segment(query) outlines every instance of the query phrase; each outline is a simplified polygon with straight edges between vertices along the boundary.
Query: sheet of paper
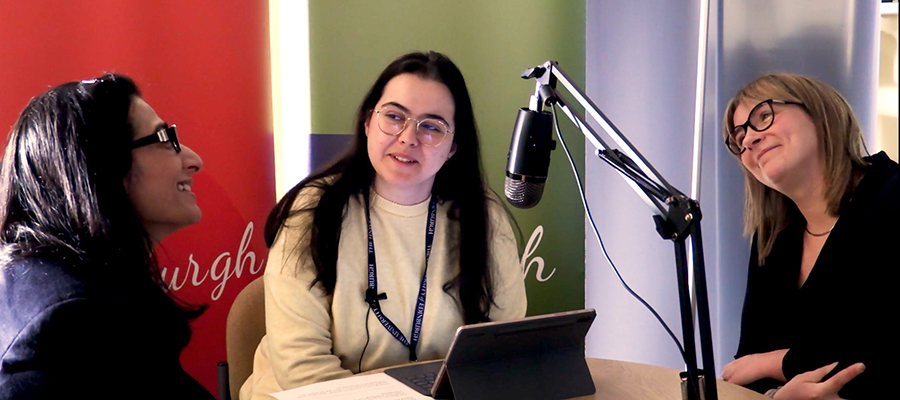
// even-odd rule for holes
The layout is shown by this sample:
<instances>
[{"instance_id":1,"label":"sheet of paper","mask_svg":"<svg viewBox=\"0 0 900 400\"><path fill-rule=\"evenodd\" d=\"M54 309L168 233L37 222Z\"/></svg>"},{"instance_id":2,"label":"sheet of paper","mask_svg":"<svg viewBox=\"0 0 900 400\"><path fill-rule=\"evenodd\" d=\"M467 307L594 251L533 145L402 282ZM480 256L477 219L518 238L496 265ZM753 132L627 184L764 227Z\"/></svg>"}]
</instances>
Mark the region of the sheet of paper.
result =
<instances>
[{"instance_id":1,"label":"sheet of paper","mask_svg":"<svg viewBox=\"0 0 900 400\"><path fill-rule=\"evenodd\" d=\"M422 395L391 377L383 373L360 375L348 378L318 383L271 394L275 398L279 400L411 400L434 399Z\"/></svg>"}]
</instances>

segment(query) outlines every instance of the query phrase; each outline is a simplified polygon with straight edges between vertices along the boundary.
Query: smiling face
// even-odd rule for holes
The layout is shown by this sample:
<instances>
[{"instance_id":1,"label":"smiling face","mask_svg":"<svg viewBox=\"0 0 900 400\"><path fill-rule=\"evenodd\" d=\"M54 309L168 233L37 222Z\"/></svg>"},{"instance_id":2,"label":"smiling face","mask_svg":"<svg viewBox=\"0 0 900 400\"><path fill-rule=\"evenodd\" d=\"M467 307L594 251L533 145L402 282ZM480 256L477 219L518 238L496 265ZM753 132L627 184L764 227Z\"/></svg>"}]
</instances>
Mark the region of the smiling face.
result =
<instances>
[{"instance_id":1,"label":"smiling face","mask_svg":"<svg viewBox=\"0 0 900 400\"><path fill-rule=\"evenodd\" d=\"M202 214L197 204L195 195L191 190L192 176L202 168L202 159L187 146L181 145L182 151L178 154L170 142L152 144L132 149L132 165L124 180L125 189L140 220L152 239L157 242L176 230L200 221ZM153 134L167 125L141 97L134 97L129 114L129 120L134 130L132 140L139 139Z\"/></svg>"},{"instance_id":2,"label":"smiling face","mask_svg":"<svg viewBox=\"0 0 900 400\"><path fill-rule=\"evenodd\" d=\"M425 200L430 195L436 174L455 150L453 133L447 135L439 146L431 147L422 144L416 134L416 121L410 120L405 128L396 136L385 134L378 126L375 110L380 110L387 105L402 111L409 117L421 120L428 118L444 120L451 131L455 129L454 121L455 109L454 100L448 88L440 82L424 79L414 74L401 74L390 80L385 87L381 97L366 122L367 150L369 158L376 172L374 186L377 193L391 201L402 204L414 204Z\"/></svg>"},{"instance_id":3,"label":"smiling face","mask_svg":"<svg viewBox=\"0 0 900 400\"><path fill-rule=\"evenodd\" d=\"M741 161L745 168L761 183L784 194L792 191L811 182L815 184L821 182L824 164L815 125L802 106L787 104L773 104L774 115L772 125L761 133L748 128L742 144L746 149L741 155ZM752 109L757 105L759 101L745 100L734 111L733 120L734 126L745 123Z\"/></svg>"}]
</instances>

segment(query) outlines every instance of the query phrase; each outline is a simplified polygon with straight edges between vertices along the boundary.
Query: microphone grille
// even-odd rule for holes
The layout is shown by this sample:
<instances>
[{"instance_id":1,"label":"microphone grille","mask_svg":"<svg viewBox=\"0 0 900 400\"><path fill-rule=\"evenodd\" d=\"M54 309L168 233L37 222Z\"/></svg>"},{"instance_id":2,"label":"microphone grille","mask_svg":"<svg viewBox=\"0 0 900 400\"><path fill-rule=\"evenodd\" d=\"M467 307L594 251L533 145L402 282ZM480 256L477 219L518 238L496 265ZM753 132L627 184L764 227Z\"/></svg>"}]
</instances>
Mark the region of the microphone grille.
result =
<instances>
[{"instance_id":1,"label":"microphone grille","mask_svg":"<svg viewBox=\"0 0 900 400\"><path fill-rule=\"evenodd\" d=\"M506 177L504 188L505 197L512 206L523 209L527 209L536 206L541 199L545 182L535 183L512 179Z\"/></svg>"}]
</instances>

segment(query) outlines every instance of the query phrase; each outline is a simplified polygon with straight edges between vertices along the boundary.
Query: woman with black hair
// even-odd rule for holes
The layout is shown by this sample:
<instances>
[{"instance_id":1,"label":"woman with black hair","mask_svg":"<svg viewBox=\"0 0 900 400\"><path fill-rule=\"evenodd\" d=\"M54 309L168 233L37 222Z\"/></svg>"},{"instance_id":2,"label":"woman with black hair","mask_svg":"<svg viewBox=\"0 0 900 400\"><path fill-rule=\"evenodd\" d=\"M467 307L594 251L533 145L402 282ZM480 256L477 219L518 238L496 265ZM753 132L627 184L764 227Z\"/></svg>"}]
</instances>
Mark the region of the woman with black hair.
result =
<instances>
[{"instance_id":1,"label":"woman with black hair","mask_svg":"<svg viewBox=\"0 0 900 400\"><path fill-rule=\"evenodd\" d=\"M464 324L524 317L526 306L523 274L519 266L516 239L501 201L483 182L477 132L471 102L462 74L448 58L437 52L405 54L388 65L365 97L357 113L355 142L349 153L333 165L305 179L286 194L269 216L265 236L271 248L265 275L267 333L256 352L253 373L242 388L241 399L266 398L268 394L316 382L350 376L354 373L419 360L440 359L446 354L456 328Z\"/></svg>"},{"instance_id":2,"label":"woman with black hair","mask_svg":"<svg viewBox=\"0 0 900 400\"><path fill-rule=\"evenodd\" d=\"M152 248L169 233L199 221L202 215L191 190L192 176L203 167L199 155L179 143L174 125L167 125L142 98L134 82L125 76L108 74L100 78L60 85L32 99L13 126L0 172L0 399L119 398L213 399L209 392L183 370L178 357L190 338L188 322L203 310L178 303L166 293Z\"/></svg>"}]
</instances>

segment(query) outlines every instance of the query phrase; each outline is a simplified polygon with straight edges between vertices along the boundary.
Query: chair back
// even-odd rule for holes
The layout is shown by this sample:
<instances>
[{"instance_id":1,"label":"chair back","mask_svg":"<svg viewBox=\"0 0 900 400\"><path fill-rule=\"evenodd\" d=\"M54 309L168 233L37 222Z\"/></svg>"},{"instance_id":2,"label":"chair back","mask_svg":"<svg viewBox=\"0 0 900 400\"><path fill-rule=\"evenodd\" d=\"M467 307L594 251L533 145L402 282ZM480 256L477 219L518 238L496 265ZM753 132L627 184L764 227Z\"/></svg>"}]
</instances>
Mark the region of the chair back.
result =
<instances>
[{"instance_id":1,"label":"chair back","mask_svg":"<svg viewBox=\"0 0 900 400\"><path fill-rule=\"evenodd\" d=\"M254 280L243 289L235 299L227 316L226 329L226 353L228 368L229 385L232 399L238 399L241 386L251 374L253 369L253 361L256 350L266 332L265 321L264 284L262 276Z\"/></svg>"}]
</instances>

